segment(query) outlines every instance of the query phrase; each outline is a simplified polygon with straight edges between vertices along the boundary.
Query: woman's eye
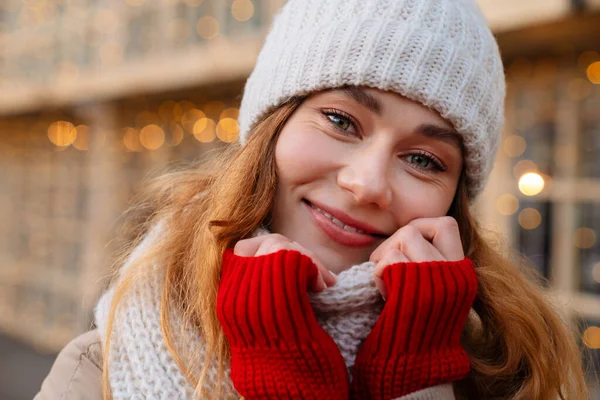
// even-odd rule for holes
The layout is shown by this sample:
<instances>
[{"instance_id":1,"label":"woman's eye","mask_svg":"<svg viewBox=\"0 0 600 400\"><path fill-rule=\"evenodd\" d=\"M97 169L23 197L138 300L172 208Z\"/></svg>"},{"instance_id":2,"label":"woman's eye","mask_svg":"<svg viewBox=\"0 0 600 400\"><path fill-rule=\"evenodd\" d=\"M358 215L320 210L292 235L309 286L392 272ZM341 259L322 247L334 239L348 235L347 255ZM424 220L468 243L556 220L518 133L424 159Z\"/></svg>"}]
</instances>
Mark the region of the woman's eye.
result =
<instances>
[{"instance_id":1,"label":"woman's eye","mask_svg":"<svg viewBox=\"0 0 600 400\"><path fill-rule=\"evenodd\" d=\"M405 159L417 169L429 172L441 172L446 171L446 168L438 161L433 157L423 154L416 153L414 154L410 154L404 157Z\"/></svg>"},{"instance_id":2,"label":"woman's eye","mask_svg":"<svg viewBox=\"0 0 600 400\"><path fill-rule=\"evenodd\" d=\"M335 114L328 114L327 116L332 123L338 128L343 130L347 130L351 127L351 123L349 119L343 116Z\"/></svg>"},{"instance_id":3,"label":"woman's eye","mask_svg":"<svg viewBox=\"0 0 600 400\"><path fill-rule=\"evenodd\" d=\"M415 154L409 156L411 162L417 165L422 168L427 169L432 162L431 159L425 156L419 154Z\"/></svg>"}]
</instances>

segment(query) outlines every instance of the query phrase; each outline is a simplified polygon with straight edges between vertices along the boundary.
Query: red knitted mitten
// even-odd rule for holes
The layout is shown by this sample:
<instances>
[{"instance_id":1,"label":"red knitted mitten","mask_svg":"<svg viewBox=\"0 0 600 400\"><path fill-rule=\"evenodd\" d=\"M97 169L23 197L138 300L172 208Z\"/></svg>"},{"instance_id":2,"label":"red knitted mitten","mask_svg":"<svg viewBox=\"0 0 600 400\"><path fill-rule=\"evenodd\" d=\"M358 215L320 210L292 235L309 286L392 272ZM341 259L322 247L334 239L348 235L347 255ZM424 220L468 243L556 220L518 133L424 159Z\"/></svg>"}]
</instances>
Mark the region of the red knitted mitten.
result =
<instances>
[{"instance_id":1,"label":"red knitted mitten","mask_svg":"<svg viewBox=\"0 0 600 400\"><path fill-rule=\"evenodd\" d=\"M409 262L390 265L384 270L382 278L389 294L387 301L376 324L366 339L356 358L352 386L353 397L360 399L395 399L418 390L461 379L470 371L470 363L466 352L460 345L460 337L477 292L477 277L472 261L466 258L460 261Z\"/></svg>"},{"instance_id":2,"label":"red knitted mitten","mask_svg":"<svg viewBox=\"0 0 600 400\"><path fill-rule=\"evenodd\" d=\"M315 284L319 270L309 257L297 251L285 250L257 257L245 257L234 255L231 248L224 253L221 279L217 301L217 314L231 349L231 379L238 393L248 399L266 398L339 399L347 400L349 395L349 384L345 362L334 341L318 323L310 304L307 289Z\"/></svg>"}]
</instances>

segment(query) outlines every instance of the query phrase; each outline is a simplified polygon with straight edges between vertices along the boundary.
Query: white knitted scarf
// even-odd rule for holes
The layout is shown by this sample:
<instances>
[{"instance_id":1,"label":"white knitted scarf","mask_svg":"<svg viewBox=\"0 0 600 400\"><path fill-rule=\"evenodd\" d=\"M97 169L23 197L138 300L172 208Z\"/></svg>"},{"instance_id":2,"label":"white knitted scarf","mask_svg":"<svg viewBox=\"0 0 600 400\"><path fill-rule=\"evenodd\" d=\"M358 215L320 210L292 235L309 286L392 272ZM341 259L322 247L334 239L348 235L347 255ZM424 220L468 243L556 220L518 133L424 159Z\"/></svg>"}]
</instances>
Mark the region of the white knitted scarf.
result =
<instances>
[{"instance_id":1,"label":"white knitted scarf","mask_svg":"<svg viewBox=\"0 0 600 400\"><path fill-rule=\"evenodd\" d=\"M109 379L113 398L117 400L124 399L194 399L194 390L167 349L160 326L160 306L162 286L164 275L163 269L155 266L150 273L142 274L120 299L113 324L109 355ZM340 273L336 285L318 294L310 294L310 300L319 322L337 344L350 371L359 347L370 331L379 316L383 303L372 277L373 263L367 262L352 267ZM195 332L188 330L181 332L174 328L179 352L183 354L194 354L200 364L204 360L203 343ZM108 315L114 293L114 287L106 292L100 300L95 311L96 323L104 342ZM453 399L451 384L416 392L401 399L446 400ZM133 260L143 253L155 236L161 233L160 223L147 236L123 267L123 271L127 270ZM230 369L226 367L223 398L239 398L229 378ZM217 381L218 371L216 363L209 368L205 382L205 389L211 389L210 384ZM179 324L175 316L170 323Z\"/></svg>"}]
</instances>

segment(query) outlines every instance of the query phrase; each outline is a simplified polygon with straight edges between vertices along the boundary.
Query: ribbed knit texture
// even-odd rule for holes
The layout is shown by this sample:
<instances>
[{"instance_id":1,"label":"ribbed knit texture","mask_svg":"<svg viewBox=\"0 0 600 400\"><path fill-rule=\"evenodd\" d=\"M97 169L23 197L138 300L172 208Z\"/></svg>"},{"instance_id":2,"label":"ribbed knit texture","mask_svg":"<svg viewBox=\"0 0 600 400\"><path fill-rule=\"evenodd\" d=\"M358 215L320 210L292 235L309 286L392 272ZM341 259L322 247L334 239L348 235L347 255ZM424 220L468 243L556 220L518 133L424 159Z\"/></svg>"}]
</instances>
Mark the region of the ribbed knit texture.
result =
<instances>
[{"instance_id":1,"label":"ribbed knit texture","mask_svg":"<svg viewBox=\"0 0 600 400\"><path fill-rule=\"evenodd\" d=\"M348 85L365 86L398 93L438 111L462 136L466 152L465 157L468 193L472 201L482 191L492 166L498 146L503 124L505 82L502 62L497 44L483 16L474 0L289 0L276 17L259 56L255 67L246 84L240 110L240 140L242 144L248 141L252 126L268 112L295 96Z\"/></svg>"},{"instance_id":2,"label":"ribbed knit texture","mask_svg":"<svg viewBox=\"0 0 600 400\"><path fill-rule=\"evenodd\" d=\"M470 259L454 262L441 262L401 263L389 266L384 271L382 278L390 295L378 321L364 343L356 359L353 391L359 399L393 399L424 388L462 379L469 373L470 364L467 354L460 344L460 337L477 292L477 277Z\"/></svg>"},{"instance_id":3,"label":"ribbed knit texture","mask_svg":"<svg viewBox=\"0 0 600 400\"><path fill-rule=\"evenodd\" d=\"M126 292L119 304L114 322L109 355L109 376L112 398L116 400L145 399L194 399L194 388L190 386L168 351L160 327L160 306L164 272L158 261L150 266L144 266L146 270ZM353 266L339 274L336 285L318 294L310 294L310 301L319 322L337 344L347 366L353 365L358 349L369 333L379 316L382 301L373 281L372 272L375 264L369 262ZM180 329L181 325L176 316L172 320L178 348L182 356L196 355L197 365L201 366L205 353L203 340L194 332ZM454 400L452 385L441 385L410 394L401 400ZM114 286L102 296L95 309L95 319L103 342L107 326L107 319L114 294ZM155 238L165 233L166 228L162 222L156 226L132 254L121 270L122 277L130 271L135 261L150 245ZM240 398L229 377L230 367L226 365L223 399ZM210 389L218 374L217 365L213 363L208 371L205 388ZM266 234L267 232L257 230L257 234Z\"/></svg>"},{"instance_id":4,"label":"ribbed knit texture","mask_svg":"<svg viewBox=\"0 0 600 400\"><path fill-rule=\"evenodd\" d=\"M217 314L230 345L231 353L231 378L238 393L250 400L264 398L291 399L332 399L347 400L349 395L349 385L345 363L334 341L318 323L309 302L308 293L318 280L318 269L310 258L296 251L282 251L258 257L241 257L233 254L233 249L225 251L217 304Z\"/></svg>"}]
</instances>

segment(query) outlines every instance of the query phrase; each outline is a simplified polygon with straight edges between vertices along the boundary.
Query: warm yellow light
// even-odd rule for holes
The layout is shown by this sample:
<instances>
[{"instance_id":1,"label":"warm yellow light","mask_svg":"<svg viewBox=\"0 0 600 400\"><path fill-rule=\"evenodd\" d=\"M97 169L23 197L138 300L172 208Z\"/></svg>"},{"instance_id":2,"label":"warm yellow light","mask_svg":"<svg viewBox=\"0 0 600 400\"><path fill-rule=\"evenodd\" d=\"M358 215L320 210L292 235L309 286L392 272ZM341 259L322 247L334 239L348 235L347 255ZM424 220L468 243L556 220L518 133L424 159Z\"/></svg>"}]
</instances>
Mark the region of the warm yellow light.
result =
<instances>
[{"instance_id":1,"label":"warm yellow light","mask_svg":"<svg viewBox=\"0 0 600 400\"><path fill-rule=\"evenodd\" d=\"M230 118L236 119L237 120L239 116L239 110L236 108L227 108L221 112L219 119Z\"/></svg>"},{"instance_id":2,"label":"warm yellow light","mask_svg":"<svg viewBox=\"0 0 600 400\"><path fill-rule=\"evenodd\" d=\"M525 208L519 213L518 220L521 227L527 230L532 230L537 228L541 223L542 218L540 213L536 209L530 208Z\"/></svg>"},{"instance_id":3,"label":"warm yellow light","mask_svg":"<svg viewBox=\"0 0 600 400\"><path fill-rule=\"evenodd\" d=\"M585 227L581 227L576 230L573 237L574 245L578 248L582 249L586 249L590 248L594 246L596 242L596 233L592 229Z\"/></svg>"},{"instance_id":4,"label":"warm yellow light","mask_svg":"<svg viewBox=\"0 0 600 400\"><path fill-rule=\"evenodd\" d=\"M231 118L225 118L220 120L217 126L217 135L220 140L227 143L231 143L237 139L239 134L239 127L238 123L235 119Z\"/></svg>"},{"instance_id":5,"label":"warm yellow light","mask_svg":"<svg viewBox=\"0 0 600 400\"><path fill-rule=\"evenodd\" d=\"M201 142L204 143L212 142L215 137L215 132L216 124L213 119L206 118L198 120L194 126L193 133L196 139Z\"/></svg>"},{"instance_id":6,"label":"warm yellow light","mask_svg":"<svg viewBox=\"0 0 600 400\"><path fill-rule=\"evenodd\" d=\"M592 272L593 279L598 283L600 283L600 262L599 262L594 265Z\"/></svg>"},{"instance_id":7,"label":"warm yellow light","mask_svg":"<svg viewBox=\"0 0 600 400\"><path fill-rule=\"evenodd\" d=\"M250 19L254 14L254 6L251 0L235 0L232 5L231 10L232 10L232 14L236 20L241 21L246 21Z\"/></svg>"},{"instance_id":8,"label":"warm yellow light","mask_svg":"<svg viewBox=\"0 0 600 400\"><path fill-rule=\"evenodd\" d=\"M534 172L539 172L537 166L533 161L529 160L520 160L514 165L513 170L513 174L516 179L520 179L520 177L527 173Z\"/></svg>"},{"instance_id":9,"label":"warm yellow light","mask_svg":"<svg viewBox=\"0 0 600 400\"><path fill-rule=\"evenodd\" d=\"M184 0L185 4L191 7L196 7L200 6L203 2L205 0Z\"/></svg>"},{"instance_id":10,"label":"warm yellow light","mask_svg":"<svg viewBox=\"0 0 600 400\"><path fill-rule=\"evenodd\" d=\"M150 150L155 150L159 148L164 144L165 138L165 134L163 130L159 125L151 124L144 127L140 132L139 138L142 145L146 148Z\"/></svg>"},{"instance_id":11,"label":"warm yellow light","mask_svg":"<svg viewBox=\"0 0 600 400\"><path fill-rule=\"evenodd\" d=\"M516 213L519 207L519 200L514 196L510 194L503 194L497 199L496 204L496 208L500 214L508 216L508 215L512 215Z\"/></svg>"},{"instance_id":12,"label":"warm yellow light","mask_svg":"<svg viewBox=\"0 0 600 400\"><path fill-rule=\"evenodd\" d=\"M138 152L142 150L142 149L139 137L139 133L136 129L128 127L124 129L123 142L126 148L130 151L134 151Z\"/></svg>"},{"instance_id":13,"label":"warm yellow light","mask_svg":"<svg viewBox=\"0 0 600 400\"><path fill-rule=\"evenodd\" d=\"M587 68L587 74L589 81L593 83L594 84L600 84L600 61L597 61L593 63Z\"/></svg>"},{"instance_id":14,"label":"warm yellow light","mask_svg":"<svg viewBox=\"0 0 600 400\"><path fill-rule=\"evenodd\" d=\"M181 121L184 114L188 111L192 110L196 108L194 104L191 102L185 100L179 102L174 106L173 113L176 121Z\"/></svg>"},{"instance_id":15,"label":"warm yellow light","mask_svg":"<svg viewBox=\"0 0 600 400\"><path fill-rule=\"evenodd\" d=\"M183 127L186 131L190 133L194 133L194 127L196 123L200 120L204 119L207 116L203 112L199 110L194 108L184 113L181 119L181 123Z\"/></svg>"},{"instance_id":16,"label":"warm yellow light","mask_svg":"<svg viewBox=\"0 0 600 400\"><path fill-rule=\"evenodd\" d=\"M590 326L585 330L582 338L584 343L588 348L593 349L600 349L600 327L594 326Z\"/></svg>"},{"instance_id":17,"label":"warm yellow light","mask_svg":"<svg viewBox=\"0 0 600 400\"><path fill-rule=\"evenodd\" d=\"M174 122L173 121L170 125L171 139L170 145L175 146L179 145L182 141L184 137L184 133L182 128L178 123Z\"/></svg>"},{"instance_id":18,"label":"warm yellow light","mask_svg":"<svg viewBox=\"0 0 600 400\"><path fill-rule=\"evenodd\" d=\"M78 125L76 128L77 133L76 138L72 144L77 149L82 151L89 150L89 132L90 128L85 125Z\"/></svg>"},{"instance_id":19,"label":"warm yellow light","mask_svg":"<svg viewBox=\"0 0 600 400\"><path fill-rule=\"evenodd\" d=\"M199 35L203 38L209 40L215 38L219 33L219 23L214 17L210 16L204 16L199 19L196 25L196 29Z\"/></svg>"},{"instance_id":20,"label":"warm yellow light","mask_svg":"<svg viewBox=\"0 0 600 400\"><path fill-rule=\"evenodd\" d=\"M506 138L503 143L503 148L506 154L510 157L519 157L525 152L526 148L526 142L524 138L520 136L516 135L511 135Z\"/></svg>"},{"instance_id":21,"label":"warm yellow light","mask_svg":"<svg viewBox=\"0 0 600 400\"><path fill-rule=\"evenodd\" d=\"M48 129L48 136L51 142L57 146L62 147L66 147L72 144L76 140L77 136L77 131L73 124L69 122L65 121L58 121L51 124Z\"/></svg>"},{"instance_id":22,"label":"warm yellow light","mask_svg":"<svg viewBox=\"0 0 600 400\"><path fill-rule=\"evenodd\" d=\"M522 193L528 196L533 196L539 194L544 188L545 183L543 178L540 174L533 172L524 174L520 179L518 183L519 189Z\"/></svg>"}]
</instances>

